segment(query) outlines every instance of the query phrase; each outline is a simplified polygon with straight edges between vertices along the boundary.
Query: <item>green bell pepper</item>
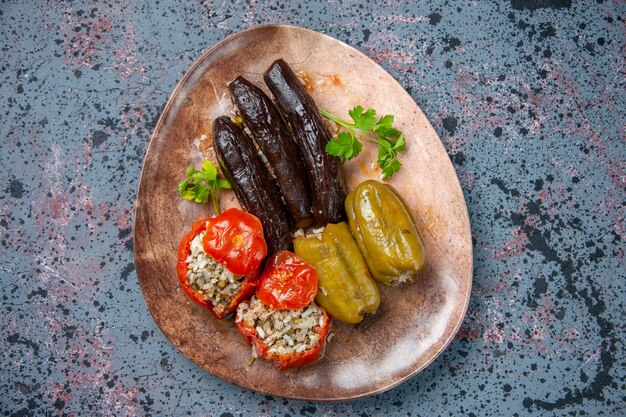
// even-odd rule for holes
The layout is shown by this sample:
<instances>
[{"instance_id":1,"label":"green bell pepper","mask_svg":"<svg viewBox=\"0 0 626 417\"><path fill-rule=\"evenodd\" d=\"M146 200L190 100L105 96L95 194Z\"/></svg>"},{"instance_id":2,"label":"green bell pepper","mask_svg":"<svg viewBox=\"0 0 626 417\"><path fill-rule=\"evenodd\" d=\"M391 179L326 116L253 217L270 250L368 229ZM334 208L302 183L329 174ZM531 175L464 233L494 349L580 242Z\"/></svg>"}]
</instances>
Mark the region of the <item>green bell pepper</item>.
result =
<instances>
[{"instance_id":1,"label":"green bell pepper","mask_svg":"<svg viewBox=\"0 0 626 417\"><path fill-rule=\"evenodd\" d=\"M426 262L426 252L412 213L398 193L392 186L372 180L367 180L357 186L355 190L346 197L345 206L351 230L368 266L372 276L381 283L387 286L391 286L410 281L422 269Z\"/></svg>"},{"instance_id":2,"label":"green bell pepper","mask_svg":"<svg viewBox=\"0 0 626 417\"><path fill-rule=\"evenodd\" d=\"M367 313L372 313L376 311L380 302L380 297L377 286L371 277L364 259L345 222L337 224L328 224L322 233L321 238L313 237L297 237L294 241L294 250L297 255L312 265L318 273L319 289L315 299L322 306L336 319L348 323L359 323Z\"/></svg>"}]
</instances>

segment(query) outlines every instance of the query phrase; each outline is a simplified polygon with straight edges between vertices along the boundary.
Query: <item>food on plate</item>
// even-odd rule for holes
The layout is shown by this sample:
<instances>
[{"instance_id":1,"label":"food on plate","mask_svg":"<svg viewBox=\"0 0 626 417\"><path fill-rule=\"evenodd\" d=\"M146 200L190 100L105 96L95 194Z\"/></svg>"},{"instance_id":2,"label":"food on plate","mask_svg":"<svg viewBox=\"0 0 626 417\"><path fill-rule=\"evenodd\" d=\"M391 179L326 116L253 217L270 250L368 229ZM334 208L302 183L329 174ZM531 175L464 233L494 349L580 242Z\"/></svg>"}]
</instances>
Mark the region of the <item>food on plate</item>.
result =
<instances>
[{"instance_id":1,"label":"food on plate","mask_svg":"<svg viewBox=\"0 0 626 417\"><path fill-rule=\"evenodd\" d=\"M367 180L358 185L355 190L348 195L345 202L346 211L352 233L368 265L370 272L375 279L385 285L390 286L411 281L416 273L420 271L426 262L426 253L423 243L416 226L415 220L411 212L397 192L392 186L372 180Z\"/></svg>"},{"instance_id":2,"label":"food on plate","mask_svg":"<svg viewBox=\"0 0 626 417\"><path fill-rule=\"evenodd\" d=\"M224 252L233 255L239 253L242 259L249 260L238 265L236 270L242 273L234 273L222 263L218 261L208 254L203 245L203 239L207 233L207 226L217 218L199 220L192 225L191 231L184 236L180 243L178 251L177 272L180 285L183 290L194 302L206 308L217 318L222 318L236 309L240 302L249 298L255 291L260 273L258 269L260 263L256 261L260 255L265 256L256 245L261 245L257 238L244 229L242 234L238 234L239 224L233 224L228 232L229 236L238 241L240 237L244 239L250 239L256 243L252 249L248 241L238 246L228 245ZM252 215L236 209L231 209L239 212L244 217Z\"/></svg>"},{"instance_id":3,"label":"food on plate","mask_svg":"<svg viewBox=\"0 0 626 417\"><path fill-rule=\"evenodd\" d=\"M309 305L316 295L318 288L318 277L315 269L308 263L294 253L287 251L280 251L269 258L263 271L262 280L256 294L261 301L273 309L297 309Z\"/></svg>"},{"instance_id":4,"label":"food on plate","mask_svg":"<svg viewBox=\"0 0 626 417\"><path fill-rule=\"evenodd\" d=\"M336 223L341 221L345 218L343 205L345 196L345 188L340 159L327 153L324 148L332 137L315 103L298 77L284 60L280 59L273 63L264 75L264 79L277 102L278 106L289 125L302 154L303 159L308 175L312 193L313 205L314 227L322 226L328 223Z\"/></svg>"},{"instance_id":5,"label":"food on plate","mask_svg":"<svg viewBox=\"0 0 626 417\"><path fill-rule=\"evenodd\" d=\"M268 161L288 209L294 221L295 226L299 228L307 227L312 223L311 200L307 175L305 171L299 148L293 140L278 111L268 96L260 89L241 76L239 76L229 84L229 89L234 102L239 111L245 125L249 130L256 143Z\"/></svg>"},{"instance_id":6,"label":"food on plate","mask_svg":"<svg viewBox=\"0 0 626 417\"><path fill-rule=\"evenodd\" d=\"M369 274L367 265L348 227L344 221L338 224L328 224L320 235L299 236L294 239L294 250L297 255L312 265L317 272L319 281L319 290L315 299L320 306L324 307L335 319L348 323L357 323L363 320L365 315L376 311L380 302L380 296L376 284Z\"/></svg>"},{"instance_id":7,"label":"food on plate","mask_svg":"<svg viewBox=\"0 0 626 417\"><path fill-rule=\"evenodd\" d=\"M212 201L213 208L215 214L219 214L219 205L218 203L220 190L231 188L230 183L226 180L218 177L217 167L210 161L204 161L201 170L197 170L192 166L188 167L187 174L187 179L178 184L179 195L184 198L190 200L200 203L206 203L210 197Z\"/></svg>"},{"instance_id":8,"label":"food on plate","mask_svg":"<svg viewBox=\"0 0 626 417\"><path fill-rule=\"evenodd\" d=\"M314 300L318 285L317 274L313 268L295 254L287 251L280 251L269 259L262 273L256 295L248 302L241 303L237 309L236 324L240 331L253 346L253 354L274 362L281 370L293 367L305 365L318 359L323 355L325 342L330 328L331 319L324 309L318 306Z\"/></svg>"},{"instance_id":9,"label":"food on plate","mask_svg":"<svg viewBox=\"0 0 626 417\"><path fill-rule=\"evenodd\" d=\"M327 336L330 328L331 320L327 313L314 302L305 307L297 309L274 310L261 302L256 295L250 301L241 303L237 310L236 323L239 330L253 346L253 355L257 355L276 364L280 370L306 365L317 360L323 356Z\"/></svg>"},{"instance_id":10,"label":"food on plate","mask_svg":"<svg viewBox=\"0 0 626 417\"><path fill-rule=\"evenodd\" d=\"M356 157L360 152L363 146L358 137L374 142L378 144L378 154L377 165L381 170L383 179L389 178L401 168L401 163L397 159L397 153L405 151L405 139L402 133L393 127L394 115L383 115L377 120L376 112L373 108L365 111L362 106L356 106L348 112L353 122L344 120L320 108L320 112L323 116L345 128L345 130L338 133L326 146L326 150L329 154L340 157L345 161Z\"/></svg>"},{"instance_id":11,"label":"food on plate","mask_svg":"<svg viewBox=\"0 0 626 417\"><path fill-rule=\"evenodd\" d=\"M392 126L395 117L387 115L377 118L375 110L357 106L349 111L352 122L345 121L317 107L305 87L285 61L279 59L264 73L264 79L276 100L277 107L263 91L240 75L228 85L243 124L225 116L215 118L212 129L214 150L226 180L219 178L217 167L207 160L199 171L189 167L187 180L179 184L180 196L203 203L211 198L217 214L219 189L232 188L243 210L230 209L214 217L196 222L179 246L177 270L182 289L197 303L207 308L219 319L236 310L236 326L252 345L253 353L275 363L281 370L310 363L322 357L332 318L354 325L377 311L381 300L375 280L390 286L410 281L426 262L426 254L411 211L392 186L368 179L347 196L340 162L357 157L363 146L360 140L366 139L379 144L378 163L384 179L391 176L402 167L396 156L405 148L404 135ZM345 128L332 139L322 115ZM292 247L291 228L300 228L293 241L295 253L287 251ZM301 230L310 227L308 234Z\"/></svg>"},{"instance_id":12,"label":"food on plate","mask_svg":"<svg viewBox=\"0 0 626 417\"><path fill-rule=\"evenodd\" d=\"M257 217L238 209L232 208L206 221L206 231L202 240L204 251L213 259L223 265L233 274L244 275L258 269L267 253L267 246L264 238L262 224Z\"/></svg>"},{"instance_id":13,"label":"food on plate","mask_svg":"<svg viewBox=\"0 0 626 417\"><path fill-rule=\"evenodd\" d=\"M282 201L279 190L268 173L265 166L254 145L246 136L245 132L228 117L223 116L216 119L213 123L213 145L224 174L230 183L240 204L244 210L258 217L262 224L268 249L268 253L272 254L281 249L289 249L291 245L289 215Z\"/></svg>"}]
</instances>

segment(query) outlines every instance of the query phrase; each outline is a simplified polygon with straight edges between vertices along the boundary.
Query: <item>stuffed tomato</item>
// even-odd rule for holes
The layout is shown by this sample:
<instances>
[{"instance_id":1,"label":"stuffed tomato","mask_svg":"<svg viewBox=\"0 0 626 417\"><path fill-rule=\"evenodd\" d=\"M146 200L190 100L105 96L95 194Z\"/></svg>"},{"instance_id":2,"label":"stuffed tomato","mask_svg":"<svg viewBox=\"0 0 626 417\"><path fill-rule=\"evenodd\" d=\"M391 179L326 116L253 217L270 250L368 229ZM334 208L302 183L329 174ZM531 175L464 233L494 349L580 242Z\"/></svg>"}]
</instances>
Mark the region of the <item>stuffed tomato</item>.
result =
<instances>
[{"instance_id":1,"label":"stuffed tomato","mask_svg":"<svg viewBox=\"0 0 626 417\"><path fill-rule=\"evenodd\" d=\"M239 303L251 297L257 286L260 273L259 267L267 252L267 248L260 222L256 217L237 209L229 209L220 215L195 222L191 230L182 240L179 246L177 268L178 278L182 289L194 302L206 308L217 318L222 318L236 309Z\"/></svg>"},{"instance_id":2,"label":"stuffed tomato","mask_svg":"<svg viewBox=\"0 0 626 417\"><path fill-rule=\"evenodd\" d=\"M249 302L241 302L237 310L236 324L242 334L246 337L253 347L253 354L275 363L280 370L306 365L317 360L323 356L327 337L330 329L331 319L324 309L313 301L318 286L317 275L313 267L291 252L279 250L267 263L260 279L260 284L256 294Z\"/></svg>"}]
</instances>

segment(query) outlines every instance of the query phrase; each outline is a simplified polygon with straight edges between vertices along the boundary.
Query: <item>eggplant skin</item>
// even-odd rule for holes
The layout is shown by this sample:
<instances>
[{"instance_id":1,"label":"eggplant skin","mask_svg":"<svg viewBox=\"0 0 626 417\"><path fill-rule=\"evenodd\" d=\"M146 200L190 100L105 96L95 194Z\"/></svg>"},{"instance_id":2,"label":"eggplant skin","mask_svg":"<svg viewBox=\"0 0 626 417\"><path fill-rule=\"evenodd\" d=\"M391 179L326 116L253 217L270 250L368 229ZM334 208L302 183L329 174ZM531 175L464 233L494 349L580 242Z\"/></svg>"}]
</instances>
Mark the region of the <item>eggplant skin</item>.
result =
<instances>
[{"instance_id":1,"label":"eggplant skin","mask_svg":"<svg viewBox=\"0 0 626 417\"><path fill-rule=\"evenodd\" d=\"M269 97L260 89L241 76L239 76L229 84L230 94L252 136L273 169L276 180L287 207L297 228L307 228L312 222L311 200L308 181L299 148L293 140L278 111Z\"/></svg>"},{"instance_id":2,"label":"eggplant skin","mask_svg":"<svg viewBox=\"0 0 626 417\"><path fill-rule=\"evenodd\" d=\"M275 98L279 107L289 124L295 139L301 151L308 175L312 193L314 227L319 227L329 223L338 223L345 219L344 206L344 201L346 194L340 159L329 154L325 150L326 145L332 137L313 99L307 92L303 84L286 62L280 58L271 65L264 75L264 79Z\"/></svg>"},{"instance_id":3,"label":"eggplant skin","mask_svg":"<svg viewBox=\"0 0 626 417\"><path fill-rule=\"evenodd\" d=\"M228 117L222 116L214 120L212 129L213 139L213 145L224 174L231 184L233 190L244 210L258 217L262 224L268 249L268 254L272 254L279 250L290 250L292 245L288 213L281 200L281 195L256 150L253 143L246 135L242 128L237 125Z\"/></svg>"}]
</instances>

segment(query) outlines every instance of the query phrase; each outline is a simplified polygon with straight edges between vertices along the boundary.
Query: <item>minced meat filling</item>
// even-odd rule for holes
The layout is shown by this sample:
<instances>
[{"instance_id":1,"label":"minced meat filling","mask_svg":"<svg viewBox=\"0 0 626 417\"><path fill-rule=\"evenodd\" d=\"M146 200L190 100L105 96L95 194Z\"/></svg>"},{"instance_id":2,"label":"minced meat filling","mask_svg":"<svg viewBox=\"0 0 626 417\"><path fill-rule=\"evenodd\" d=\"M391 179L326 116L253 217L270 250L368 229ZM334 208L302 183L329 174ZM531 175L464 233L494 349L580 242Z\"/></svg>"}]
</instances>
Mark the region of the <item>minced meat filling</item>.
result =
<instances>
[{"instance_id":1,"label":"minced meat filling","mask_svg":"<svg viewBox=\"0 0 626 417\"><path fill-rule=\"evenodd\" d=\"M319 329L326 324L327 318L319 307L313 302L309 306L294 310L272 310L262 302L254 295L251 300L240 304L237 311L236 323L244 320L245 324L256 329L259 339L268 346L268 352L280 354L288 354L299 353L317 346L320 341Z\"/></svg>"},{"instance_id":2,"label":"minced meat filling","mask_svg":"<svg viewBox=\"0 0 626 417\"><path fill-rule=\"evenodd\" d=\"M238 293L244 280L244 276L237 276L232 273L223 265L217 262L204 251L202 241L205 232L202 232L195 236L190 245L190 254L186 260L188 267L187 275L189 284L192 289L204 296L205 300L210 301L214 309L217 313L221 313L227 309L234 295Z\"/></svg>"}]
</instances>

